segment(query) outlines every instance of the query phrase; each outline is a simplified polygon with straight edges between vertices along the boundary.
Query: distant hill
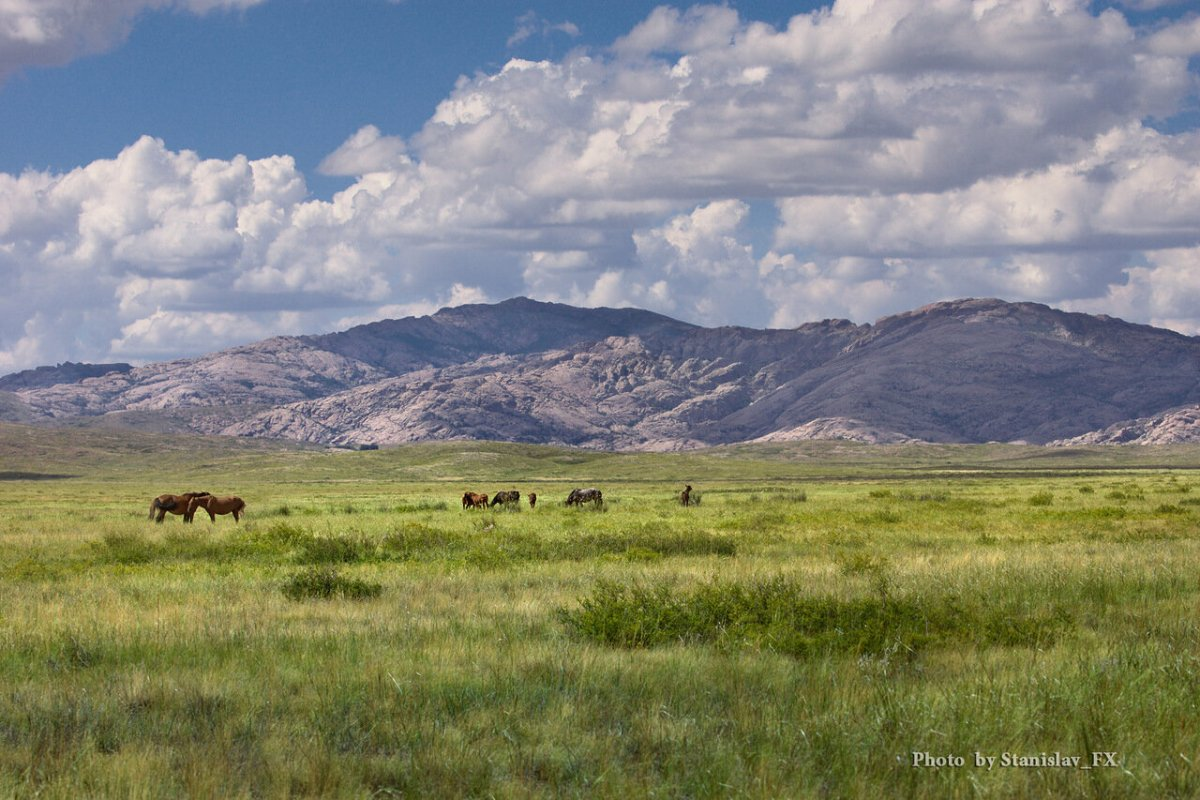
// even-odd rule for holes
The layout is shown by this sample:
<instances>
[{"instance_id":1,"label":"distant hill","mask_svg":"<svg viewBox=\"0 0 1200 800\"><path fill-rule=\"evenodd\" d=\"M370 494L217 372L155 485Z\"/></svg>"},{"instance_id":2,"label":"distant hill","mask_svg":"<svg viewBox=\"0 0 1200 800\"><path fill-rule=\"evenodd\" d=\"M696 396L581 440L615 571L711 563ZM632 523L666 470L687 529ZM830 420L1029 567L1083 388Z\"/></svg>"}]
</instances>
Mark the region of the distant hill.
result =
<instances>
[{"instance_id":1,"label":"distant hill","mask_svg":"<svg viewBox=\"0 0 1200 800\"><path fill-rule=\"evenodd\" d=\"M864 325L830 319L790 329L703 328L637 309L586 309L519 298L495 304L458 306L425 317L383 321L324 336L280 337L195 358L154 364L70 383L19 389L20 410L0 404L0 415L53 422L73 419L152 430L179 430L353 445L453 439L493 439L590 447L665 450L742 441L835 438L880 442L1048 442L1067 439L1200 401L1200 339L1107 317L1065 312L1037 304L975 299L939 303Z\"/></svg>"},{"instance_id":2,"label":"distant hill","mask_svg":"<svg viewBox=\"0 0 1200 800\"><path fill-rule=\"evenodd\" d=\"M0 391L12 392L24 389L42 388L65 383L76 383L86 378L96 377L114 372L123 373L132 370L132 365L125 363L93 364L68 362L53 366L40 366L36 368L0 376Z\"/></svg>"}]
</instances>

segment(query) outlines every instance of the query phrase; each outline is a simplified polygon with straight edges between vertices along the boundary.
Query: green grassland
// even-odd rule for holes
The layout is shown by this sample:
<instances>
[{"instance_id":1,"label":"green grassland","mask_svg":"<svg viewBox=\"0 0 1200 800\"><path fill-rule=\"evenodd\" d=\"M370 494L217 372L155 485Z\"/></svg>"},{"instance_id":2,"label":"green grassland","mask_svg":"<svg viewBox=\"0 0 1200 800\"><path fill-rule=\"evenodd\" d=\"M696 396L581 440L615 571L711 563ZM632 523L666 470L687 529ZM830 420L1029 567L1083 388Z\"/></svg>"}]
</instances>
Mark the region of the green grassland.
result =
<instances>
[{"instance_id":1,"label":"green grassland","mask_svg":"<svg viewBox=\"0 0 1200 800\"><path fill-rule=\"evenodd\" d=\"M455 442L355 452L256 441L0 425L0 797L82 797L1196 797L1200 782L1200 447L1055 449L1001 445L872 447L831 442L743 446L674 454L614 454L512 444ZM241 495L248 503L245 519L147 521L152 496L190 490ZM462 492L513 489L540 495L537 509L463 511ZM603 509L563 507L570 488L595 485L605 492ZM1052 767L1056 753L1092 764L1092 753L1110 753L1116 766ZM914 767L914 753L964 758L964 766ZM702 501L685 509L674 498L687 482ZM1005 765L1004 755L1041 759L1033 766ZM975 765L975 753L996 758L992 768Z\"/></svg>"}]
</instances>

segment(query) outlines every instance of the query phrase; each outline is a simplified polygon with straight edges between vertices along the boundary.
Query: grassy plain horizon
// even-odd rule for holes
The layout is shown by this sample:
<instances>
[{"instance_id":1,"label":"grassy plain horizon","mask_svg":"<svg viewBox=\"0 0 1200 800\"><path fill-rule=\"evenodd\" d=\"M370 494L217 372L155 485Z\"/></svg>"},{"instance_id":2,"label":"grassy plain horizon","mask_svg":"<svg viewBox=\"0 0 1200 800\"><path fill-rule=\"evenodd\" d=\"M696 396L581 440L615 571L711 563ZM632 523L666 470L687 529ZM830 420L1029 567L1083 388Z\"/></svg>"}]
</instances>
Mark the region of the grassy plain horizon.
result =
<instances>
[{"instance_id":1,"label":"grassy plain horizon","mask_svg":"<svg viewBox=\"0 0 1200 800\"><path fill-rule=\"evenodd\" d=\"M504 443L448 442L354 452L259 441L0 425L0 680L0 794L8 796L709 796L1188 797L1200 790L1192 762L1200 751L1197 545L1200 449L910 445L874 447L838 442L738 446L671 454L612 453ZM243 524L145 520L151 496L193 489L241 495L249 504ZM471 512L459 508L460 493L511 488L541 497L535 510ZM999 766L1002 755L1114 753L1115 767ZM561 503L571 485L603 487L606 510L566 509ZM963 766L914 767L914 753L967 759ZM699 507L682 508L674 497L686 482L702 495ZM976 752L999 759L990 771L970 762Z\"/></svg>"}]
</instances>

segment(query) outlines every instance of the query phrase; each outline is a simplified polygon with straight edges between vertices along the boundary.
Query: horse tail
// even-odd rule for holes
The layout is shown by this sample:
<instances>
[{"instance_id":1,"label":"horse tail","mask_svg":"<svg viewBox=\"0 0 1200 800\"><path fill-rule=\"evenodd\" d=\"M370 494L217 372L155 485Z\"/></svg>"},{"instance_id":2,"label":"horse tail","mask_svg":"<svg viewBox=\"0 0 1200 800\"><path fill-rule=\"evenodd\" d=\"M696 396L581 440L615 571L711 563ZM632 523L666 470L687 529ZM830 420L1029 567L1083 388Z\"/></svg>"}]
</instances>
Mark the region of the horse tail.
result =
<instances>
[{"instance_id":1,"label":"horse tail","mask_svg":"<svg viewBox=\"0 0 1200 800\"><path fill-rule=\"evenodd\" d=\"M169 511L175 508L176 504L174 501L163 501L159 498L153 498L150 508L148 519L153 519L157 510L165 510Z\"/></svg>"}]
</instances>

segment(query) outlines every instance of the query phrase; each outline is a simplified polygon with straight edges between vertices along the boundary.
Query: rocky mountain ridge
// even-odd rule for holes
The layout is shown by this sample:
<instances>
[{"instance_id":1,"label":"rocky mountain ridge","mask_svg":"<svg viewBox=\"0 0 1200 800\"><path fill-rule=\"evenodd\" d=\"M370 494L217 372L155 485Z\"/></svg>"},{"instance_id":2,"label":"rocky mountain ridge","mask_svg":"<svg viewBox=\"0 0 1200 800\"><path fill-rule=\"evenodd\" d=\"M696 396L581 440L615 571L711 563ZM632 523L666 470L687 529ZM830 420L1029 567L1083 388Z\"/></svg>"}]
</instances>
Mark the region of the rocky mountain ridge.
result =
<instances>
[{"instance_id":1,"label":"rocky mountain ridge","mask_svg":"<svg viewBox=\"0 0 1200 800\"><path fill-rule=\"evenodd\" d=\"M122 373L131 371L132 365L125 363L89 364L68 361L52 366L40 366L35 368L0 376L0 391L11 392L24 389L41 388L67 383L77 383L85 378L96 377L115 372Z\"/></svg>"},{"instance_id":2,"label":"rocky mountain ridge","mask_svg":"<svg viewBox=\"0 0 1200 800\"><path fill-rule=\"evenodd\" d=\"M1145 445L1191 443L1200 442L1200 404L1192 404L1178 408L1171 409L1146 417L1122 421L1101 430L1089 432L1078 436L1049 443L1058 446L1076 446L1110 444L1132 444Z\"/></svg>"},{"instance_id":3,"label":"rocky mountain ridge","mask_svg":"<svg viewBox=\"0 0 1200 800\"><path fill-rule=\"evenodd\" d=\"M381 321L327 335L276 338L195 358L153 364L66 384L21 389L0 405L0 416L46 422L80 420L147 428L291 439L352 446L438 439L496 439L618 449L671 449L756 440L846 438L877 442L920 440L942 442L1024 441L1042 443L1068 439L1200 401L1200 339L1116 319L1060 311L1038 304L972 299L939 303L863 325L830 319L790 329L704 328L638 309L583 309L519 298L490 305L459 306L425 317Z\"/></svg>"}]
</instances>

